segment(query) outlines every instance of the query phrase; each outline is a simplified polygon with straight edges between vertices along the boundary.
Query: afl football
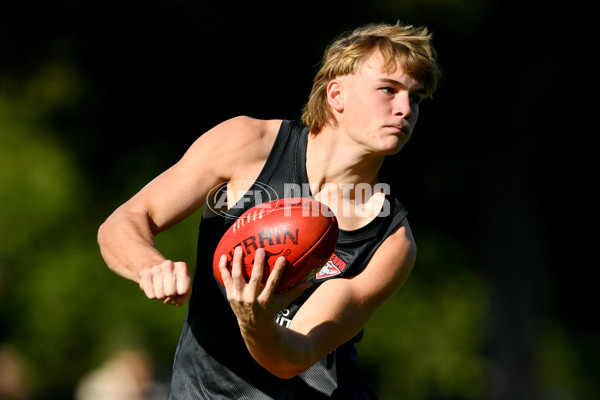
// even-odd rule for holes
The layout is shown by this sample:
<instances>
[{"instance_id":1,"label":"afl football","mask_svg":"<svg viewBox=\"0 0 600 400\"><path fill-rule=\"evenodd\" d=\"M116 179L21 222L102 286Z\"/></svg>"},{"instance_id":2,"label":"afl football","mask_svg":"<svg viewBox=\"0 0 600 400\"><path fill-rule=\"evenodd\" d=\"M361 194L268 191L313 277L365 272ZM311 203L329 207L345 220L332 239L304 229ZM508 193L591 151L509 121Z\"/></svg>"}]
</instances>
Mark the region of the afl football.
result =
<instances>
[{"instance_id":1,"label":"afl football","mask_svg":"<svg viewBox=\"0 0 600 400\"><path fill-rule=\"evenodd\" d=\"M218 282L223 285L222 278L219 269L219 260L224 253L227 257L229 271L231 270L234 250L239 245L243 251L243 264L242 271L247 283L252 272L256 249L262 248L266 252L262 282L264 284L273 268L276 260L282 255L288 261L283 274L275 292L282 292L311 279L328 261L336 246L338 238L338 223L332 211L324 204L312 198L296 197L275 200L257 205L248 210L233 223L222 237L216 249L213 260L213 272Z\"/></svg>"}]
</instances>

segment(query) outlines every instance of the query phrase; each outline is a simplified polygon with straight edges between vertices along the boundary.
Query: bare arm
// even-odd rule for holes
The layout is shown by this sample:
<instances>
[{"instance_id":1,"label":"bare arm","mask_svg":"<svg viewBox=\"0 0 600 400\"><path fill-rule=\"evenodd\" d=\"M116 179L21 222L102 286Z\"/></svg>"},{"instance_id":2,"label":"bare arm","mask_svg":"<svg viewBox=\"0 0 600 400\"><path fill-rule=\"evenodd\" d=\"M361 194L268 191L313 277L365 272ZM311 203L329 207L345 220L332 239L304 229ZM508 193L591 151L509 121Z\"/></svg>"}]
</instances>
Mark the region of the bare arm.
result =
<instances>
[{"instance_id":1,"label":"bare arm","mask_svg":"<svg viewBox=\"0 0 600 400\"><path fill-rule=\"evenodd\" d=\"M277 277L285 265L278 260L275 268L263 290L258 285L261 268L253 268L257 273L246 286L235 262L231 273L225 282L231 305L237 316L242 335L251 354L264 367L272 373L282 378L290 378L304 371L337 347L348 341L360 331L380 305L399 289L410 273L416 256L416 248L407 222L383 242L365 269L357 276L347 279L332 279L323 283L303 305L293 319L289 328L285 328L275 323L274 318L276 312L300 293L273 295ZM226 263L222 263L221 275L227 275Z\"/></svg>"},{"instance_id":2,"label":"bare arm","mask_svg":"<svg viewBox=\"0 0 600 400\"><path fill-rule=\"evenodd\" d=\"M129 200L112 213L99 229L98 240L103 258L111 269L122 276L138 283L148 297L164 299L178 305L184 303L191 292L188 269L186 263L170 261L155 248L154 236L186 218L203 205L210 189L231 179L254 179L266 159L270 147L269 142L274 140L273 129L278 121L260 121L238 116L221 124L200 136L177 163L156 178Z\"/></svg>"}]
</instances>

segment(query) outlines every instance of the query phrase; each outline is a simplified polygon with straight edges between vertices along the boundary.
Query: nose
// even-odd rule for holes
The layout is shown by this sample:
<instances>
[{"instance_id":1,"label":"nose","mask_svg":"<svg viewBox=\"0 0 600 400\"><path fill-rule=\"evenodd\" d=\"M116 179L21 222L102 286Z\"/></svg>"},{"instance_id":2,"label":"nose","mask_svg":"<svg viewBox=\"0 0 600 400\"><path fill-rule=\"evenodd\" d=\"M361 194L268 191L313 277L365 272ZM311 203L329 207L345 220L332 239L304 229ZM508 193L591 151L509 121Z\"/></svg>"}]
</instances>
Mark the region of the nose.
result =
<instances>
[{"instance_id":1,"label":"nose","mask_svg":"<svg viewBox=\"0 0 600 400\"><path fill-rule=\"evenodd\" d=\"M418 115L418 102L414 102L411 95L408 91L403 91L398 93L395 99L394 104L394 108L393 112L395 116L399 117L403 117L403 119L407 120L411 118L416 119Z\"/></svg>"},{"instance_id":2,"label":"nose","mask_svg":"<svg viewBox=\"0 0 600 400\"><path fill-rule=\"evenodd\" d=\"M397 94L394 104L394 115L398 116L402 116L406 119L410 117L412 112L412 103L408 91L402 91Z\"/></svg>"}]
</instances>

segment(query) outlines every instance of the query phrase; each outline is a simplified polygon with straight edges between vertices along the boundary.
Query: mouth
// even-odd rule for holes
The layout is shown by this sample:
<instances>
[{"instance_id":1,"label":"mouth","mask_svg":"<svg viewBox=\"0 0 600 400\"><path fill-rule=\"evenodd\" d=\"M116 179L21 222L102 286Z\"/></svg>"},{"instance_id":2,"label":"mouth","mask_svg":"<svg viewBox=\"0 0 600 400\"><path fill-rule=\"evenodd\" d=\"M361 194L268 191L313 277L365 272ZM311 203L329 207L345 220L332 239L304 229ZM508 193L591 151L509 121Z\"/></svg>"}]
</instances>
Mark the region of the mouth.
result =
<instances>
[{"instance_id":1,"label":"mouth","mask_svg":"<svg viewBox=\"0 0 600 400\"><path fill-rule=\"evenodd\" d=\"M410 128L408 125L404 125L400 124L401 125L388 125L387 128L390 128L401 134L408 136L410 135Z\"/></svg>"}]
</instances>

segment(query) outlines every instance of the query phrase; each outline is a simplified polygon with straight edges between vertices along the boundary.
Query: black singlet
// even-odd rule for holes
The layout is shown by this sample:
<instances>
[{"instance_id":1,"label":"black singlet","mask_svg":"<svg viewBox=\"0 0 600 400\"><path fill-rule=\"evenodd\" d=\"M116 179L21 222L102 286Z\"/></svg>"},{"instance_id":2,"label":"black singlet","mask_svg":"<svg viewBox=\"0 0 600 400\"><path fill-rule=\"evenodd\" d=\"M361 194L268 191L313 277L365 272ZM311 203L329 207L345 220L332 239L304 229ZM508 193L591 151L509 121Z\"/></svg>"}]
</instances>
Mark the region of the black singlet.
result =
<instances>
[{"instance_id":1,"label":"black singlet","mask_svg":"<svg viewBox=\"0 0 600 400\"><path fill-rule=\"evenodd\" d=\"M310 192L298 193L307 182L306 167L306 152L308 129L298 122L284 120L267 160L257 180L242 199L225 214L202 219L200 226L197 263L191 296L182 333L176 351L168 400L220 399L277 400L311 399L376 399L375 394L354 366L357 356L355 343L361 339L363 331L350 341L336 349L303 373L291 379L280 379L270 373L254 360L249 353L241 336L236 319L224 295L225 291L215 280L212 270L213 253L221 236L239 215L259 201L266 201L273 196L290 197L301 194L310 196ZM407 213L404 207L392 193L386 193L386 200L379 216L365 226L353 231L340 231L338 245L328 264L315 276L313 286L276 317L278 323L286 327L300 306L323 280L356 275L364 268L378 247L401 223Z\"/></svg>"}]
</instances>

